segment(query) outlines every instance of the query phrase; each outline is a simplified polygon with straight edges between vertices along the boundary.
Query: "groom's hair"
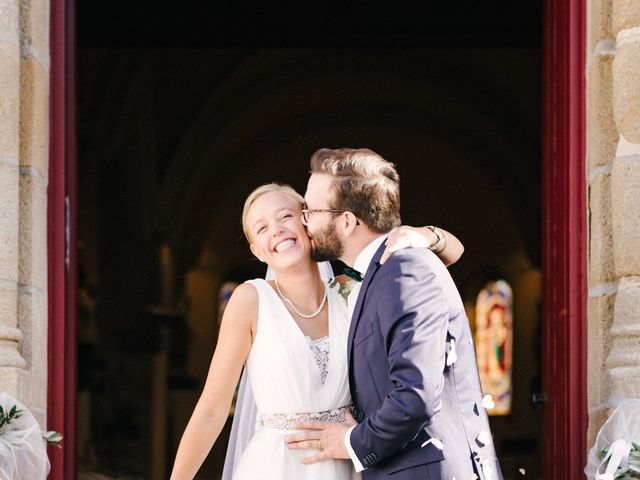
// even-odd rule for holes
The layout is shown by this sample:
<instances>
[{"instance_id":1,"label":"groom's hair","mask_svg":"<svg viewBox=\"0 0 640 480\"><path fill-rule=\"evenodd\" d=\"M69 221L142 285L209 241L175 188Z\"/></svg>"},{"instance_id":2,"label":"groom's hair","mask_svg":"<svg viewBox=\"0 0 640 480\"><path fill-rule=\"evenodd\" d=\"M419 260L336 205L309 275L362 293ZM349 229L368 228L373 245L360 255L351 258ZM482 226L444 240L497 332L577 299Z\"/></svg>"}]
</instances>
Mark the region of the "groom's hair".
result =
<instances>
[{"instance_id":1,"label":"groom's hair","mask_svg":"<svg viewBox=\"0 0 640 480\"><path fill-rule=\"evenodd\" d=\"M329 174L334 177L334 196L332 208L351 212L362 221L373 231L379 233L385 233L400 225L400 203L399 176L393 165L371 150L363 148L357 149L348 148L334 149L322 148L313 154L310 161L311 173Z\"/></svg>"}]
</instances>

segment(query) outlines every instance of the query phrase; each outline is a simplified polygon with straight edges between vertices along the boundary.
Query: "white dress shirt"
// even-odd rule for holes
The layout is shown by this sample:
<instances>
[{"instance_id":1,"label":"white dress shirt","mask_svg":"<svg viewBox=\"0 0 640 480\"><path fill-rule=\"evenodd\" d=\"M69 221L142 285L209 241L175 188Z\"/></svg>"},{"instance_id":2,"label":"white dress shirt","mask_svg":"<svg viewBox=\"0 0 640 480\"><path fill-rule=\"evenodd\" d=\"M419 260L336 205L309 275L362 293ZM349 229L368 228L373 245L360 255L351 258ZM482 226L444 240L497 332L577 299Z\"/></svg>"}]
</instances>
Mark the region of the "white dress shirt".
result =
<instances>
[{"instance_id":1,"label":"white dress shirt","mask_svg":"<svg viewBox=\"0 0 640 480\"><path fill-rule=\"evenodd\" d=\"M353 267L355 270L359 271L364 281L365 274L373 257L382 243L387 239L388 234L382 234L365 247L356 258ZM351 432L355 426L347 431L344 439L346 448L355 467L356 472L362 472L364 468L350 444L350 436ZM350 292L347 299L348 313L351 321L353 321L352 317L355 306L361 288L362 282L358 282Z\"/></svg>"}]
</instances>

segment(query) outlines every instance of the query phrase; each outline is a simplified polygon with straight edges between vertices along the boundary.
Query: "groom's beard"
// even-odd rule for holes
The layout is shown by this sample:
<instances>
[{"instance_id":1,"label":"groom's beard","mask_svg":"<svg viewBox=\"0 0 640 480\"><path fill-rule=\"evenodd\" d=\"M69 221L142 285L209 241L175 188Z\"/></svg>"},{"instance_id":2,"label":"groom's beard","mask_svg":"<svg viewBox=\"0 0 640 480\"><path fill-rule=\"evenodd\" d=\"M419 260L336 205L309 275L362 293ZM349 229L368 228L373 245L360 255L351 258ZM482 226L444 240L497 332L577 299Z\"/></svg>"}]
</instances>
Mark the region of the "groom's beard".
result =
<instances>
[{"instance_id":1,"label":"groom's beard","mask_svg":"<svg viewBox=\"0 0 640 480\"><path fill-rule=\"evenodd\" d=\"M332 261L339 259L343 253L343 246L336 232L335 223L330 223L326 229L315 234L311 235L313 241L312 244L311 257L315 262Z\"/></svg>"}]
</instances>

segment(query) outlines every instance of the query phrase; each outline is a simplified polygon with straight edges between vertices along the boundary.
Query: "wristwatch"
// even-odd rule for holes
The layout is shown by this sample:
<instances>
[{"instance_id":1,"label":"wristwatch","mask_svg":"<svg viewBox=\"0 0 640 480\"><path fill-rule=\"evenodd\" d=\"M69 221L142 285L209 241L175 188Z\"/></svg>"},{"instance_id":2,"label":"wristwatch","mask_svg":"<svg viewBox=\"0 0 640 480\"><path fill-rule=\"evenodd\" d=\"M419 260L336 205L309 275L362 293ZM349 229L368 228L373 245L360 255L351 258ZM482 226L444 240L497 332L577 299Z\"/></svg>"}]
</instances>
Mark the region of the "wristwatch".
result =
<instances>
[{"instance_id":1,"label":"wristwatch","mask_svg":"<svg viewBox=\"0 0 640 480\"><path fill-rule=\"evenodd\" d=\"M437 241L427 248L435 253L439 253L443 251L446 247L446 234L439 228L435 226L429 226L423 227L432 231L437 237Z\"/></svg>"}]
</instances>

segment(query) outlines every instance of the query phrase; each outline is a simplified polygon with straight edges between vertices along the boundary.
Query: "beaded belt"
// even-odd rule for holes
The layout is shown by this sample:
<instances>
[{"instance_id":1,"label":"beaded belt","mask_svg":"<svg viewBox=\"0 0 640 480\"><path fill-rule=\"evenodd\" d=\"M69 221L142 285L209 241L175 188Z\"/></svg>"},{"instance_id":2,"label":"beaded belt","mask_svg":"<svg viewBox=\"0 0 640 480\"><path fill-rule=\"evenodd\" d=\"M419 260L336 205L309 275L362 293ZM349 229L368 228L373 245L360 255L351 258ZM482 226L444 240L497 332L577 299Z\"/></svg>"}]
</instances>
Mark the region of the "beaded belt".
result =
<instances>
[{"instance_id":1,"label":"beaded belt","mask_svg":"<svg viewBox=\"0 0 640 480\"><path fill-rule=\"evenodd\" d=\"M267 414L261 415L262 425L272 428L279 429L292 429L294 425L309 421L314 421L336 423L345 423L345 413L352 408L349 405L326 411L306 413L288 414Z\"/></svg>"}]
</instances>

